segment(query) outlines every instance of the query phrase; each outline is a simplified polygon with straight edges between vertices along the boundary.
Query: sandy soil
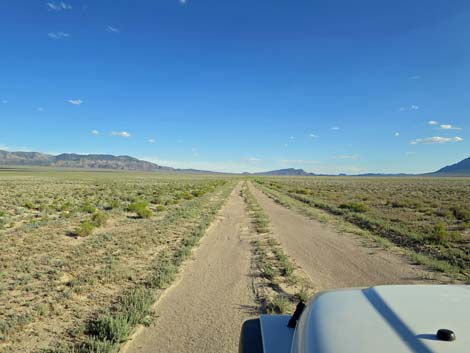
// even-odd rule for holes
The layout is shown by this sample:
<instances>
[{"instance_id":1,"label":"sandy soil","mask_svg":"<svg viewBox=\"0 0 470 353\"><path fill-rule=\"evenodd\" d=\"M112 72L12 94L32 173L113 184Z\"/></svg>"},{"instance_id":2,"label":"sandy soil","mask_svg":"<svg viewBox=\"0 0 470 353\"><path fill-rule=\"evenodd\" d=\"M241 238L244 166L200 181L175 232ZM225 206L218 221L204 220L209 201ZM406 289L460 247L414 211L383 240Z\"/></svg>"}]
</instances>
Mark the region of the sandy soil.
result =
<instances>
[{"instance_id":1,"label":"sandy soil","mask_svg":"<svg viewBox=\"0 0 470 353\"><path fill-rule=\"evenodd\" d=\"M413 265L404 257L367 244L358 236L351 234L341 234L328 226L299 214L276 203L263 193L250 184L250 190L269 216L275 237L277 238L288 255L310 276L316 291L321 290L348 287L368 286L382 284L405 284L429 282L432 275L418 266Z\"/></svg>"},{"instance_id":2,"label":"sandy soil","mask_svg":"<svg viewBox=\"0 0 470 353\"><path fill-rule=\"evenodd\" d=\"M251 274L250 245L253 235L250 235L250 221L246 214L244 202L240 195L240 185L238 185L231 194L217 221L210 229L194 254L194 260L188 263L180 276L180 280L166 292L155 306L157 317L153 326L141 329L134 338L123 347L122 351L127 353L164 352L236 352L238 348L239 333L243 321L259 315L259 306L255 299Z\"/></svg>"}]
</instances>

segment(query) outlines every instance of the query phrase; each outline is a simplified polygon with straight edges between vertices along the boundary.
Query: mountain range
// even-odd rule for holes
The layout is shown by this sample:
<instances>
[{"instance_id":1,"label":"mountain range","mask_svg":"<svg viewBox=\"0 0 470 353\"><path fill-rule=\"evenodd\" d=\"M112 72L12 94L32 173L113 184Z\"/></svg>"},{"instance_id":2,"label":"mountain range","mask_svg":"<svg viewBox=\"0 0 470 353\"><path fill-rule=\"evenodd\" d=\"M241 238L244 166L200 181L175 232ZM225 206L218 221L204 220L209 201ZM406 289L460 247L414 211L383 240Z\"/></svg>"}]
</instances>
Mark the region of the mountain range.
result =
<instances>
[{"instance_id":1,"label":"mountain range","mask_svg":"<svg viewBox=\"0 0 470 353\"><path fill-rule=\"evenodd\" d=\"M99 169L141 171L170 172L217 174L223 173L192 169L179 169L166 166L161 166L154 163L138 159L130 156L117 156L105 154L86 154L65 153L57 155L47 154L36 152L13 152L0 150L0 165L25 166L42 166L72 168ZM423 174L429 176L470 176L470 156L460 162L444 167L434 172ZM282 176L305 176L326 175L322 174L308 173L302 169L289 168L256 173L243 173L249 175ZM383 174L369 173L356 176L404 176L408 174Z\"/></svg>"}]
</instances>

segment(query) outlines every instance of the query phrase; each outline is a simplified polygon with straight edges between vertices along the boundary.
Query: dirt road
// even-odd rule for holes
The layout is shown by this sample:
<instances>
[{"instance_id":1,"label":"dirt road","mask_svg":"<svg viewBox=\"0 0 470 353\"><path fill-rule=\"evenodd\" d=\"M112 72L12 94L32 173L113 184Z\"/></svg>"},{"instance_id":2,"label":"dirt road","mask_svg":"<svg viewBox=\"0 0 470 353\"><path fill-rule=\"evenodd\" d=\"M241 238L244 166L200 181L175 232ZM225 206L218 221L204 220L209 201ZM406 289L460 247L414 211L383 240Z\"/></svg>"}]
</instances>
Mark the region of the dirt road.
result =
<instances>
[{"instance_id":1,"label":"dirt road","mask_svg":"<svg viewBox=\"0 0 470 353\"><path fill-rule=\"evenodd\" d=\"M122 351L127 353L164 352L207 352L237 352L240 329L243 321L259 315L259 306L255 300L250 273L250 241L254 238L250 233L250 222L245 212L244 202L240 195L240 184L233 191L218 220L210 229L194 254L194 260L186 264L179 281L165 293L156 306L157 317L153 325L140 331L135 338L126 344Z\"/></svg>"},{"instance_id":2,"label":"dirt road","mask_svg":"<svg viewBox=\"0 0 470 353\"><path fill-rule=\"evenodd\" d=\"M277 238L286 252L311 278L316 290L384 284L411 283L423 282L430 275L416 266L412 266L405 258L377 248L365 247L362 240L357 236L349 234L340 234L330 227L299 214L276 203L263 193L250 184L250 190L269 216L275 237Z\"/></svg>"}]
</instances>

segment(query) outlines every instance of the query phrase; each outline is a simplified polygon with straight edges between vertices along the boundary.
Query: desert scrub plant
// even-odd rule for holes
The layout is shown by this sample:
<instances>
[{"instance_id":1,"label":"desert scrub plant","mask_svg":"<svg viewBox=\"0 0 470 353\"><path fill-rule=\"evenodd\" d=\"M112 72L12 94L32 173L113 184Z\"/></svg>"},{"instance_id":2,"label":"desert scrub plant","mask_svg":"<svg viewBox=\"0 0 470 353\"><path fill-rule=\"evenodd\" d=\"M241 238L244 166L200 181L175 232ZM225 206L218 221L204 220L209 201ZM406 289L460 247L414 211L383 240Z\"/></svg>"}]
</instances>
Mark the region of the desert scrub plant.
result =
<instances>
[{"instance_id":1,"label":"desert scrub plant","mask_svg":"<svg viewBox=\"0 0 470 353\"><path fill-rule=\"evenodd\" d=\"M150 312L150 308L154 301L154 293L149 289L139 288L131 291L122 297L111 312L102 314L95 319L89 322L86 333L90 336L101 341L107 341L115 343L119 343L125 341L134 326L138 324L142 324L146 323L145 319L147 318Z\"/></svg>"},{"instance_id":2,"label":"desert scrub plant","mask_svg":"<svg viewBox=\"0 0 470 353\"><path fill-rule=\"evenodd\" d=\"M91 219L92 224L96 227L100 227L106 225L108 219L107 215L103 212L96 211L92 216Z\"/></svg>"},{"instance_id":3,"label":"desert scrub plant","mask_svg":"<svg viewBox=\"0 0 470 353\"><path fill-rule=\"evenodd\" d=\"M268 313L273 314L282 314L287 312L289 308L289 302L288 297L287 299L285 295L279 294L272 298L268 298L266 305L266 309Z\"/></svg>"},{"instance_id":4,"label":"desert scrub plant","mask_svg":"<svg viewBox=\"0 0 470 353\"><path fill-rule=\"evenodd\" d=\"M94 213L96 211L96 207L92 204L88 202L87 202L81 206L81 211L87 213Z\"/></svg>"},{"instance_id":5,"label":"desert scrub plant","mask_svg":"<svg viewBox=\"0 0 470 353\"><path fill-rule=\"evenodd\" d=\"M139 218L149 218L152 216L152 212L148 207L148 202L146 201L134 201L128 206L128 210L131 212L135 212Z\"/></svg>"},{"instance_id":6,"label":"desert scrub plant","mask_svg":"<svg viewBox=\"0 0 470 353\"><path fill-rule=\"evenodd\" d=\"M75 229L74 233L78 236L81 237L85 237L91 235L93 231L95 228L94 224L90 221L86 220L84 221L82 221L79 226Z\"/></svg>"}]
</instances>

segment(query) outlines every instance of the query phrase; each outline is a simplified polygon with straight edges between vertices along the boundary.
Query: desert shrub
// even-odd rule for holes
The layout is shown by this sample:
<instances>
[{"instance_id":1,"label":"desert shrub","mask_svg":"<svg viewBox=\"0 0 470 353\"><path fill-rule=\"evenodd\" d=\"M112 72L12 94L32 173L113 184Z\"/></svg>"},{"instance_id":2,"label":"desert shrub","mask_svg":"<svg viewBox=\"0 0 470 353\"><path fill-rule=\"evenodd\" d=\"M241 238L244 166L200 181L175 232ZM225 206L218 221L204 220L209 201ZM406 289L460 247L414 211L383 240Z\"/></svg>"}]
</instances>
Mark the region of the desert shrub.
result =
<instances>
[{"instance_id":1,"label":"desert shrub","mask_svg":"<svg viewBox=\"0 0 470 353\"><path fill-rule=\"evenodd\" d=\"M106 214L102 212L96 212L92 215L91 219L91 223L92 222L94 226L99 227L104 226L106 223L108 218Z\"/></svg>"},{"instance_id":2,"label":"desert shrub","mask_svg":"<svg viewBox=\"0 0 470 353\"><path fill-rule=\"evenodd\" d=\"M77 236L84 237L91 235L95 227L93 223L91 221L85 220L86 221L82 221L79 226L75 229L75 233Z\"/></svg>"},{"instance_id":3,"label":"desert shrub","mask_svg":"<svg viewBox=\"0 0 470 353\"><path fill-rule=\"evenodd\" d=\"M165 209L166 208L162 205L157 205L156 208L157 211L160 212L164 211Z\"/></svg>"},{"instance_id":4,"label":"desert shrub","mask_svg":"<svg viewBox=\"0 0 470 353\"><path fill-rule=\"evenodd\" d=\"M161 266L153 277L149 281L148 286L152 288L165 288L174 281L177 272L177 268L170 262L166 260Z\"/></svg>"},{"instance_id":5,"label":"desert shrub","mask_svg":"<svg viewBox=\"0 0 470 353\"><path fill-rule=\"evenodd\" d=\"M188 200L191 200L193 197L193 195L188 192L184 192L179 195L180 197L180 198Z\"/></svg>"},{"instance_id":6,"label":"desert shrub","mask_svg":"<svg viewBox=\"0 0 470 353\"><path fill-rule=\"evenodd\" d=\"M83 204L81 208L82 213L83 212L90 213L94 213L96 211L96 207L90 203L86 202L88 203Z\"/></svg>"},{"instance_id":7,"label":"desert shrub","mask_svg":"<svg viewBox=\"0 0 470 353\"><path fill-rule=\"evenodd\" d=\"M24 203L24 207L28 209L35 209L35 205L30 201L28 201Z\"/></svg>"},{"instance_id":8,"label":"desert shrub","mask_svg":"<svg viewBox=\"0 0 470 353\"><path fill-rule=\"evenodd\" d=\"M199 197L205 194L204 193L202 190L194 190L190 193L195 197Z\"/></svg>"},{"instance_id":9,"label":"desert shrub","mask_svg":"<svg viewBox=\"0 0 470 353\"><path fill-rule=\"evenodd\" d=\"M467 209L463 207L452 207L451 210L454 216L457 220L462 220L460 221L469 222L470 220L470 209Z\"/></svg>"},{"instance_id":10,"label":"desert shrub","mask_svg":"<svg viewBox=\"0 0 470 353\"><path fill-rule=\"evenodd\" d=\"M106 314L105 315L101 315L94 320L90 322L88 329L88 334L102 341L108 341L117 343L122 342L127 339L130 331L129 323L126 319L124 315L120 315L116 317Z\"/></svg>"},{"instance_id":11,"label":"desert shrub","mask_svg":"<svg viewBox=\"0 0 470 353\"><path fill-rule=\"evenodd\" d=\"M339 208L343 209L347 209L352 211L354 212L358 212L363 213L361 212L366 212L368 208L367 207L366 205L360 202L347 202L349 203L344 203L340 204Z\"/></svg>"},{"instance_id":12,"label":"desert shrub","mask_svg":"<svg viewBox=\"0 0 470 353\"><path fill-rule=\"evenodd\" d=\"M431 235L432 239L436 241L441 243L445 243L448 241L453 241L460 240L461 236L458 232L451 232L447 231L446 226L442 223L436 223L434 227L433 231Z\"/></svg>"},{"instance_id":13,"label":"desert shrub","mask_svg":"<svg viewBox=\"0 0 470 353\"><path fill-rule=\"evenodd\" d=\"M109 201L105 204L104 209L107 210L118 209L120 206L120 204L118 200L116 199L114 199Z\"/></svg>"},{"instance_id":14,"label":"desert shrub","mask_svg":"<svg viewBox=\"0 0 470 353\"><path fill-rule=\"evenodd\" d=\"M452 212L450 210L441 208L439 208L435 210L434 213L436 216L445 218L449 218L453 216Z\"/></svg>"},{"instance_id":15,"label":"desert shrub","mask_svg":"<svg viewBox=\"0 0 470 353\"><path fill-rule=\"evenodd\" d=\"M152 216L152 212L148 207L148 202L144 201L135 201L129 205L128 210L131 212L135 212L139 218L149 218Z\"/></svg>"},{"instance_id":16,"label":"desert shrub","mask_svg":"<svg viewBox=\"0 0 470 353\"><path fill-rule=\"evenodd\" d=\"M274 314L272 313L281 314L286 312L289 308L289 302L285 296L281 295L278 295L273 298L268 299L268 300L266 304L266 309L269 314Z\"/></svg>"},{"instance_id":17,"label":"desert shrub","mask_svg":"<svg viewBox=\"0 0 470 353\"><path fill-rule=\"evenodd\" d=\"M261 271L264 277L269 280L273 280L275 277L275 272L271 265L267 263L265 263L261 265Z\"/></svg>"}]
</instances>

